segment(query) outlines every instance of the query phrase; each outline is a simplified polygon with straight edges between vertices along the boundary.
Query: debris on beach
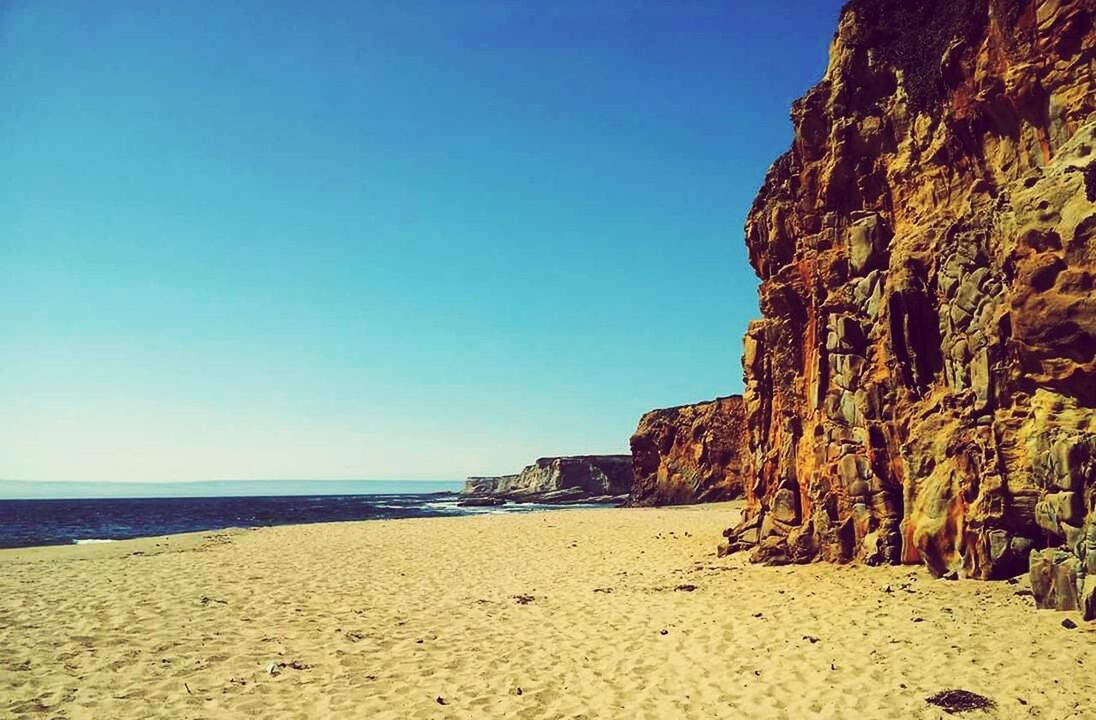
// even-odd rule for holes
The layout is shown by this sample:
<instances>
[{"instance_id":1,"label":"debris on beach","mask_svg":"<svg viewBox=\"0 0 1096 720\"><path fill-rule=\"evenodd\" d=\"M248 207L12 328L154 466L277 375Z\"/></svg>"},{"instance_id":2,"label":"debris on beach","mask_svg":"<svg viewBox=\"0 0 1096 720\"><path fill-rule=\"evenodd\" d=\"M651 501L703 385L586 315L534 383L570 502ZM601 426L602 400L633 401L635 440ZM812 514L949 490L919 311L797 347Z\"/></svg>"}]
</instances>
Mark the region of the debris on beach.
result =
<instances>
[{"instance_id":1,"label":"debris on beach","mask_svg":"<svg viewBox=\"0 0 1096 720\"><path fill-rule=\"evenodd\" d=\"M995 702L989 698L966 690L958 689L952 689L939 692L927 698L926 702L939 707L949 714L954 714L973 710L992 709L996 706Z\"/></svg>"},{"instance_id":2,"label":"debris on beach","mask_svg":"<svg viewBox=\"0 0 1096 720\"><path fill-rule=\"evenodd\" d=\"M301 671L310 669L314 666L294 660L289 662L272 662L267 665L266 672L273 677L279 675L281 670L286 669Z\"/></svg>"},{"instance_id":3,"label":"debris on beach","mask_svg":"<svg viewBox=\"0 0 1096 720\"><path fill-rule=\"evenodd\" d=\"M535 596L523 594L511 596L518 604L523 605L529 604L535 600Z\"/></svg>"}]
</instances>

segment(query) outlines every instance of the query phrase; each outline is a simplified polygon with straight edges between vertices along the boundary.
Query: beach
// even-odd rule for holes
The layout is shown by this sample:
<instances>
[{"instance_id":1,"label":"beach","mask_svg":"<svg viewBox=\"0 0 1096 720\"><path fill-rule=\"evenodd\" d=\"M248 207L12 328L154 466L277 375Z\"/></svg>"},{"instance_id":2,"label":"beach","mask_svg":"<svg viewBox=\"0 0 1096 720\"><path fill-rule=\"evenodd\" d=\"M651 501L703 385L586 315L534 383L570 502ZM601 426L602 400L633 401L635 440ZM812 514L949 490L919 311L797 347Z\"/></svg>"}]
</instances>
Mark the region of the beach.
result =
<instances>
[{"instance_id":1,"label":"beach","mask_svg":"<svg viewBox=\"0 0 1096 720\"><path fill-rule=\"evenodd\" d=\"M20 718L254 717L473 718L951 718L925 698L945 689L964 689L989 697L997 708L963 714L973 718L1095 718L1096 627L1074 614L1035 610L1026 582L938 581L919 566L757 566L742 555L715 557L722 530L738 521L740 503L683 507L549 511L541 513L335 523L232 530L98 544L0 551L0 716Z\"/></svg>"}]
</instances>

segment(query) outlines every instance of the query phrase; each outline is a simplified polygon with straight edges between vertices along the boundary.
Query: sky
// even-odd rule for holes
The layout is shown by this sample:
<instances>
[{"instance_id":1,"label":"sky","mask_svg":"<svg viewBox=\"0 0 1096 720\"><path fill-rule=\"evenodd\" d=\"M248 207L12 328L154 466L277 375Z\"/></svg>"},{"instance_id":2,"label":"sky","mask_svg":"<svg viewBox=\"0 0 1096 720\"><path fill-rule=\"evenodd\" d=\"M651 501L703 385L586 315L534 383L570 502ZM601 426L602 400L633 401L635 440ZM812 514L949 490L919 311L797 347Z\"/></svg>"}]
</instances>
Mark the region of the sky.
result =
<instances>
[{"instance_id":1,"label":"sky","mask_svg":"<svg viewBox=\"0 0 1096 720\"><path fill-rule=\"evenodd\" d=\"M740 2L708 0L391 0L328 2L0 0L0 478L30 481L160 482L264 478L439 480L511 472L543 455L623 452L642 412L742 391L741 336L757 309L755 276L747 261L741 227L766 170L791 141L790 103L821 78L841 1Z\"/></svg>"}]
</instances>

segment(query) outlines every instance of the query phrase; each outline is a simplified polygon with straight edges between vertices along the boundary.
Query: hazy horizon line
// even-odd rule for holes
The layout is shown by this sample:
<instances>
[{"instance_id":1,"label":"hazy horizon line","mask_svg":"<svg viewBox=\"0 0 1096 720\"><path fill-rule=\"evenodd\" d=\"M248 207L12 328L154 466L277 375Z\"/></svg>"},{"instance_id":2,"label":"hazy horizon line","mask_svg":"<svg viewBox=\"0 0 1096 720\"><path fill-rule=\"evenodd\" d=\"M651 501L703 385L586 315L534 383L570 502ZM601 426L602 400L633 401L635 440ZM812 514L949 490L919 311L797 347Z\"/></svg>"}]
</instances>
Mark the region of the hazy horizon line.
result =
<instances>
[{"instance_id":1,"label":"hazy horizon line","mask_svg":"<svg viewBox=\"0 0 1096 720\"><path fill-rule=\"evenodd\" d=\"M21 481L0 479L0 500L54 500L169 498L350 495L426 494L441 492L456 492L462 484L460 480L338 480L310 479L163 481Z\"/></svg>"},{"instance_id":2,"label":"hazy horizon line","mask_svg":"<svg viewBox=\"0 0 1096 720\"><path fill-rule=\"evenodd\" d=\"M261 478L225 478L185 480L34 480L0 477L0 483L41 484L151 484L159 485L170 484L233 483L288 482L356 482L417 483L462 482L464 478L401 479L383 478L353 478L305 477L293 478L289 477Z\"/></svg>"}]
</instances>

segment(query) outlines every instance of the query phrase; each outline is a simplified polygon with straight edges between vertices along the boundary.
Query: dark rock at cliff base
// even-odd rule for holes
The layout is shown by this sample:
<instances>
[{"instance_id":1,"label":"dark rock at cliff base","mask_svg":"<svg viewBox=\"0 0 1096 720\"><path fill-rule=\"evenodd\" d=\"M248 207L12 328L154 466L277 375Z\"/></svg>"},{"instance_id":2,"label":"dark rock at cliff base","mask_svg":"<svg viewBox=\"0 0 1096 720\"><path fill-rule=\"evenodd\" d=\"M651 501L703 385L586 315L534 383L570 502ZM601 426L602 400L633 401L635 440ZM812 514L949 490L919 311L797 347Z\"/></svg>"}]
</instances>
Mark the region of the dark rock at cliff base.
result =
<instances>
[{"instance_id":1,"label":"dark rock at cliff base","mask_svg":"<svg viewBox=\"0 0 1096 720\"><path fill-rule=\"evenodd\" d=\"M467 497L458 501L457 505L467 507L485 507L505 505L507 501L504 498L490 497Z\"/></svg>"},{"instance_id":2,"label":"dark rock at cliff base","mask_svg":"<svg viewBox=\"0 0 1096 720\"><path fill-rule=\"evenodd\" d=\"M671 505L729 500L742 495L744 482L751 472L745 411L742 396L730 396L707 402L650 411L642 417L630 442L635 479L629 501L633 505Z\"/></svg>"},{"instance_id":3,"label":"dark rock at cliff base","mask_svg":"<svg viewBox=\"0 0 1096 720\"><path fill-rule=\"evenodd\" d=\"M1078 607L1087 618L1096 615L1096 204L1091 179L1096 171L1096 2L1092 0L852 0L842 13L825 78L792 106L795 140L769 171L746 221L749 259L759 277L762 318L751 323L744 341L745 408L755 473L745 487L747 518L728 534L727 550L750 548L755 560L771 562L842 561L924 563L936 576L955 572L978 579L1007 578L1030 567L1035 598L1040 607Z\"/></svg>"},{"instance_id":4,"label":"dark rock at cliff base","mask_svg":"<svg viewBox=\"0 0 1096 720\"><path fill-rule=\"evenodd\" d=\"M633 477L631 455L592 455L543 458L528 466L520 474L491 477L469 477L461 493L464 499L492 498L505 501L555 504L624 502L631 489Z\"/></svg>"}]
</instances>

